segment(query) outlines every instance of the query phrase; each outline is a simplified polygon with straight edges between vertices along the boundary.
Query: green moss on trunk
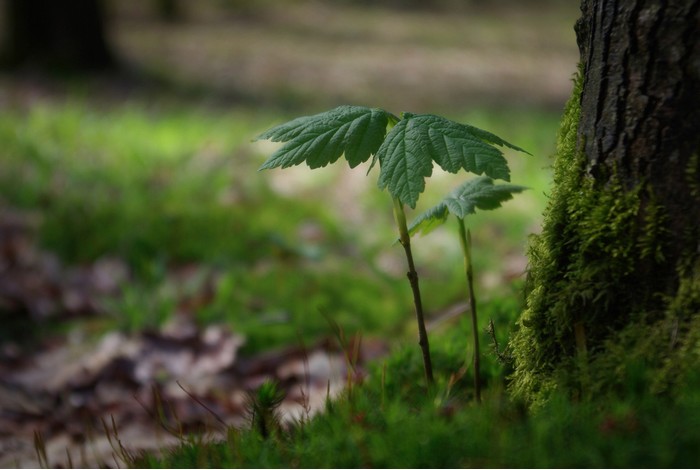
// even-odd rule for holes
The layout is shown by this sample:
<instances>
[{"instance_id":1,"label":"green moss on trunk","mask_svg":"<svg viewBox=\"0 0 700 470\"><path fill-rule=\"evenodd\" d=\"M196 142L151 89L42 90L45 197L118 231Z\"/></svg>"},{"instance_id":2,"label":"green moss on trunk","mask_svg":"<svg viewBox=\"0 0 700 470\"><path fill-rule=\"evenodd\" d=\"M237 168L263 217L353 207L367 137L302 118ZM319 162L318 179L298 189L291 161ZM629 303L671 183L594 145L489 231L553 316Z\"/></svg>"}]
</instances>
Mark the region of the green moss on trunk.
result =
<instances>
[{"instance_id":1,"label":"green moss on trunk","mask_svg":"<svg viewBox=\"0 0 700 470\"><path fill-rule=\"evenodd\" d=\"M527 308L520 318L518 331L512 340L515 362L511 388L515 396L535 405L543 402L554 389L564 390L579 398L640 387L658 393L667 391L685 377L699 357L700 275L697 250L698 227L690 227L687 234L672 234L666 229L668 212L658 201L651 186L643 181L631 189L625 187L614 174L602 182L591 177L578 138L582 78L579 74L561 124L554 167L554 185L541 234L532 237L529 250L530 266L527 288ZM665 254L679 243L686 243L689 248L682 258L669 260ZM670 271L677 273L678 282L659 282L659 277ZM697 171L697 157L688 171L691 176Z\"/></svg>"}]
</instances>

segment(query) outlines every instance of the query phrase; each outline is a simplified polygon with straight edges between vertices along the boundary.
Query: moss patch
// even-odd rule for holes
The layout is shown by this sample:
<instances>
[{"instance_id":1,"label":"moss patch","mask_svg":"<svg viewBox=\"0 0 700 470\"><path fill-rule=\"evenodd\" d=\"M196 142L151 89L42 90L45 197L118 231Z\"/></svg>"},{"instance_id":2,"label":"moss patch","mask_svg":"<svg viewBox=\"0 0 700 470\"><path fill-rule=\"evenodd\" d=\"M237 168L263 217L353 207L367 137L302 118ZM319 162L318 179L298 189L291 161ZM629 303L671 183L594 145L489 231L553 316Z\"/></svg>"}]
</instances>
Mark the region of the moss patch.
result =
<instances>
[{"instance_id":1,"label":"moss patch","mask_svg":"<svg viewBox=\"0 0 700 470\"><path fill-rule=\"evenodd\" d=\"M532 237L529 251L530 267L527 291L527 307L519 321L519 329L511 341L516 362L511 387L514 396L535 405L540 404L555 390L560 389L580 397L629 389L631 385L658 393L670 390L672 385L687 375L690 364L698 358L700 288L697 251L691 249L679 260L667 260L665 254L672 243L679 243L666 228L667 212L656 200L653 189L643 181L630 191L613 174L606 182L597 181L587 172L587 161L577 142L582 77L579 73L561 124L554 167L554 187L545 215L542 235ZM660 282L669 270L677 274L678 282L669 289L669 282ZM680 242L690 235L697 238L697 228L691 228L692 234L684 234Z\"/></svg>"}]
</instances>

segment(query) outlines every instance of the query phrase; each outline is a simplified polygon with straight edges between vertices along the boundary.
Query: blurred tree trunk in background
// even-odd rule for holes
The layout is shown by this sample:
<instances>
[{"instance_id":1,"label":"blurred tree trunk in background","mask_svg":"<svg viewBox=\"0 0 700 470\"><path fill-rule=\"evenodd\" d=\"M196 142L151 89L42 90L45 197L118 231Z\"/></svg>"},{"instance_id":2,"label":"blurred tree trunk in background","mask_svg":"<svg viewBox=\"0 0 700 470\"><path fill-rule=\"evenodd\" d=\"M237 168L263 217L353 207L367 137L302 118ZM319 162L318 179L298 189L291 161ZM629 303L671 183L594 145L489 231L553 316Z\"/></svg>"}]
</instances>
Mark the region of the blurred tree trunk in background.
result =
<instances>
[{"instance_id":1,"label":"blurred tree trunk in background","mask_svg":"<svg viewBox=\"0 0 700 470\"><path fill-rule=\"evenodd\" d=\"M555 165L554 184L542 232L531 244L527 305L513 343L516 359L513 390L527 401L537 402L557 388L582 397L633 387L656 393L670 393L697 368L700 352L700 0L671 0L664 2L637 0L582 0L582 16L576 27L581 59L580 75L562 122Z\"/></svg>"},{"instance_id":2,"label":"blurred tree trunk in background","mask_svg":"<svg viewBox=\"0 0 700 470\"><path fill-rule=\"evenodd\" d=\"M5 0L5 15L6 31L3 39L2 62L5 67L22 67L26 66L59 71L81 71L106 69L115 65L115 59L106 39L105 30L105 16L102 3L98 0L71 0L67 1L45 0Z\"/></svg>"}]
</instances>

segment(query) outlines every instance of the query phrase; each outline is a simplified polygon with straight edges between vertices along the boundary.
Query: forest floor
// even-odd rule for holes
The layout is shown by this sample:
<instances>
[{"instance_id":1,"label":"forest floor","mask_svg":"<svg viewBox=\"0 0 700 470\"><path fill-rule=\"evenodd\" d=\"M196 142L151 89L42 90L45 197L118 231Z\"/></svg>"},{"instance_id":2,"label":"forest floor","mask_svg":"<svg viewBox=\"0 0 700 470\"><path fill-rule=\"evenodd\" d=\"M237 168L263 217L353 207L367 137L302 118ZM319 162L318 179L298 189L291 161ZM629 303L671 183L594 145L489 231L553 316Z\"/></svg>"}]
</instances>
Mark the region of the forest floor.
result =
<instances>
[{"instance_id":1,"label":"forest floor","mask_svg":"<svg viewBox=\"0 0 700 470\"><path fill-rule=\"evenodd\" d=\"M391 251L391 215L373 213L386 195L373 195L363 171L334 170L313 179L303 171L254 173L270 147L249 142L260 130L299 114L348 103L447 115L493 131L531 151L533 159L513 164L514 181L534 188L493 222L477 218L475 240L493 248L476 259L485 293L509 291L525 270L524 240L536 227L544 205L558 117L569 92L578 54L572 27L578 11L569 2L549 2L543 10L520 5L433 12L345 6L316 2L261 3L244 11L204 2L174 25L160 21L140 2L114 2L109 36L128 71L117 76L51 78L33 71L0 75L0 137L3 141L0 204L0 313L7 328L0 338L0 467L121 465L119 452L159 448L177 441L177 434L243 424L246 394L266 379L277 379L287 391L286 412L289 419L316 412L370 361L386 353L393 345L385 338L410 336L410 302L389 299L406 291L400 254ZM419 260L430 266L426 283L433 323L447 322L464 308L460 281L443 282L462 268L443 268L456 258L457 249L446 236L427 242ZM312 309L333 311L338 328L307 316ZM440 189L426 192L428 202L458 179L438 174ZM347 357L355 350L357 370L349 371Z\"/></svg>"}]
</instances>

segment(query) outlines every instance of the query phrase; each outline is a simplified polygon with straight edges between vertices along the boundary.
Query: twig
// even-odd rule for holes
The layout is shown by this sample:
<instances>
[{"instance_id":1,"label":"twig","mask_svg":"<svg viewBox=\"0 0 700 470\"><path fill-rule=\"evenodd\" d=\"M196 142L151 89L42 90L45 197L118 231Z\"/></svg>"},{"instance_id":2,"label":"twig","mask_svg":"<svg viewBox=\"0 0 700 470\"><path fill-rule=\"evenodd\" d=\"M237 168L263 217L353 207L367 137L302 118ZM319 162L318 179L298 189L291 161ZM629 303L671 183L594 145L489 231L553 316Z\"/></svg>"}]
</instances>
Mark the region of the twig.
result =
<instances>
[{"instance_id":1,"label":"twig","mask_svg":"<svg viewBox=\"0 0 700 470\"><path fill-rule=\"evenodd\" d=\"M197 397L183 387L179 381L176 381L176 383L180 389L184 391L187 395L190 398L212 415L217 421L225 427L228 427L227 423L215 412Z\"/></svg>"},{"instance_id":2,"label":"twig","mask_svg":"<svg viewBox=\"0 0 700 470\"><path fill-rule=\"evenodd\" d=\"M164 430L169 434L178 439L182 439L182 432L176 432L169 426L163 421L165 421L163 417L156 414L149 410L147 406L143 403L141 401L135 393L133 396L137 403L144 409L151 419L158 423L160 427ZM154 386L154 396L157 396L157 393ZM156 400L160 403L160 399Z\"/></svg>"},{"instance_id":3,"label":"twig","mask_svg":"<svg viewBox=\"0 0 700 470\"><path fill-rule=\"evenodd\" d=\"M491 338L492 346L497 357L499 361L503 364L509 364L513 361L511 355L505 352L500 350L499 344L496 335L495 330L495 326L492 319L489 317L489 324L487 330Z\"/></svg>"}]
</instances>

